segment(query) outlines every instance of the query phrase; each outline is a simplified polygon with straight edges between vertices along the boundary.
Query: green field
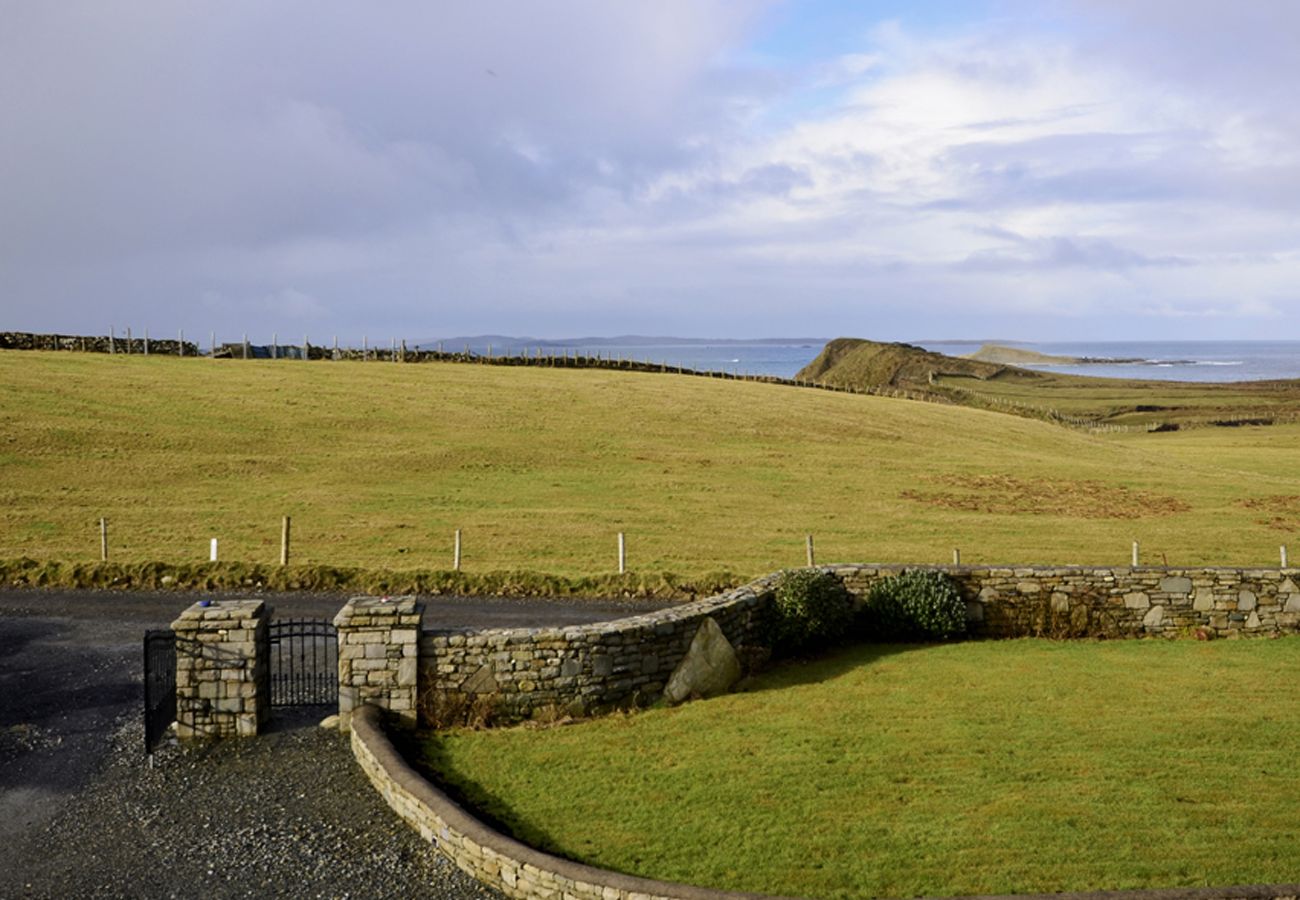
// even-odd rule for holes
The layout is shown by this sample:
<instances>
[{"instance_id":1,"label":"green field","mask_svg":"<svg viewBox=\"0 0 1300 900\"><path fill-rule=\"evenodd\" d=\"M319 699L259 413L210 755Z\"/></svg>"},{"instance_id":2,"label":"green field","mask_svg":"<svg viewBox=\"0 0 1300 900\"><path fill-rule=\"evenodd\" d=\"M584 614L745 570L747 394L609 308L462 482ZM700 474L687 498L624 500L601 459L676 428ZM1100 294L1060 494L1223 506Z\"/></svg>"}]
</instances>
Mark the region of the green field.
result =
<instances>
[{"instance_id":1,"label":"green field","mask_svg":"<svg viewBox=\"0 0 1300 900\"><path fill-rule=\"evenodd\" d=\"M466 571L521 569L575 576L608 573L616 565L616 532L627 532L629 567L638 572L704 573L725 569L748 576L803 563L803 535L815 534L819 561L944 562L960 546L964 562L1126 563L1132 539L1141 539L1146 561L1182 564L1275 564L1279 545L1300 531L1300 472L1294 464L1300 425L1100 436L996 412L774 385L645 373L475 366L151 358L9 351L0 359L0 557L90 561L99 558L97 520L109 518L114 560L192 563L207 559L209 537L219 537L222 560L268 563L278 560L280 516L293 515L296 562L395 569L450 567L453 529L464 529Z\"/></svg>"},{"instance_id":2,"label":"green field","mask_svg":"<svg viewBox=\"0 0 1300 900\"><path fill-rule=\"evenodd\" d=\"M588 863L645 876L722 888L811 897L990 894L1295 882L1300 830L1300 781L1294 777L1294 750L1300 743L1300 663L1296 637L1271 641L1094 643L1027 640L928 646L874 646L849 649L817 662L774 669L741 693L676 707L552 728L449 733L426 739L426 762L439 776L526 842Z\"/></svg>"}]
</instances>

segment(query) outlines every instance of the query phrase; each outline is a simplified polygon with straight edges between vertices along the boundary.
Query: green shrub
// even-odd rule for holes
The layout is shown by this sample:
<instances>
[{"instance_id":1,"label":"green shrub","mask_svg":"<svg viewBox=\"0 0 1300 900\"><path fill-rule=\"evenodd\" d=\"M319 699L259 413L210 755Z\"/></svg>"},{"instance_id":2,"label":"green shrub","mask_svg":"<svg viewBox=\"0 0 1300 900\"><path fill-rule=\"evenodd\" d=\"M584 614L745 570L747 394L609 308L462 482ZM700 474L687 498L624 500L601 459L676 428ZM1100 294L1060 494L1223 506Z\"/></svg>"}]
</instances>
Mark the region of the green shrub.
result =
<instances>
[{"instance_id":1,"label":"green shrub","mask_svg":"<svg viewBox=\"0 0 1300 900\"><path fill-rule=\"evenodd\" d=\"M774 619L774 651L786 654L803 654L839 640L847 633L853 614L852 598L840 578L831 572L815 569L800 569L782 572L775 586Z\"/></svg>"},{"instance_id":2,"label":"green shrub","mask_svg":"<svg viewBox=\"0 0 1300 900\"><path fill-rule=\"evenodd\" d=\"M869 638L878 639L942 640L962 635L966 629L966 606L952 578L942 571L912 570L878 581L871 589L862 610L864 630Z\"/></svg>"}]
</instances>

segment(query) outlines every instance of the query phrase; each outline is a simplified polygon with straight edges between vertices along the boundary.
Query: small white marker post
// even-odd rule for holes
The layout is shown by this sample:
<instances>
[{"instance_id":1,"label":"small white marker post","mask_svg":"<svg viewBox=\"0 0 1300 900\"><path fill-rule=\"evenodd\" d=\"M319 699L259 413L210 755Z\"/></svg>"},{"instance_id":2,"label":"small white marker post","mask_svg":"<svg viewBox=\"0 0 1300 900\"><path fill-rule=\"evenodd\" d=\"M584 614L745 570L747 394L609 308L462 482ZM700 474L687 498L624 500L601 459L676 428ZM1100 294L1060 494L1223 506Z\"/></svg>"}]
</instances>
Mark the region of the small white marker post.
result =
<instances>
[{"instance_id":1,"label":"small white marker post","mask_svg":"<svg viewBox=\"0 0 1300 900\"><path fill-rule=\"evenodd\" d=\"M309 360L309 343L308 336L304 334L303 347L303 357L304 361Z\"/></svg>"},{"instance_id":2,"label":"small white marker post","mask_svg":"<svg viewBox=\"0 0 1300 900\"><path fill-rule=\"evenodd\" d=\"M131 351L132 335L132 331L129 326L126 330L126 354L130 355Z\"/></svg>"},{"instance_id":3,"label":"small white marker post","mask_svg":"<svg viewBox=\"0 0 1300 900\"><path fill-rule=\"evenodd\" d=\"M218 559L218 538L212 537L210 544L210 561L215 563Z\"/></svg>"},{"instance_id":4,"label":"small white marker post","mask_svg":"<svg viewBox=\"0 0 1300 900\"><path fill-rule=\"evenodd\" d=\"M210 355L215 356L216 349L215 331L210 331Z\"/></svg>"},{"instance_id":5,"label":"small white marker post","mask_svg":"<svg viewBox=\"0 0 1300 900\"><path fill-rule=\"evenodd\" d=\"M184 357L184 334L183 329L178 329L178 356Z\"/></svg>"},{"instance_id":6,"label":"small white marker post","mask_svg":"<svg viewBox=\"0 0 1300 900\"><path fill-rule=\"evenodd\" d=\"M1287 545L1280 545L1280 561L1282 569L1288 568L1288 560Z\"/></svg>"},{"instance_id":7,"label":"small white marker post","mask_svg":"<svg viewBox=\"0 0 1300 900\"><path fill-rule=\"evenodd\" d=\"M247 361L249 354L249 346L247 332L243 334L242 348L243 359Z\"/></svg>"},{"instance_id":8,"label":"small white marker post","mask_svg":"<svg viewBox=\"0 0 1300 900\"><path fill-rule=\"evenodd\" d=\"M1132 544L1132 567L1137 568L1139 565L1139 542L1135 539Z\"/></svg>"},{"instance_id":9,"label":"small white marker post","mask_svg":"<svg viewBox=\"0 0 1300 900\"><path fill-rule=\"evenodd\" d=\"M143 355L147 357L149 354L149 333L147 327L144 331L143 344Z\"/></svg>"},{"instance_id":10,"label":"small white marker post","mask_svg":"<svg viewBox=\"0 0 1300 900\"><path fill-rule=\"evenodd\" d=\"M101 557L101 561L108 562L108 531L106 518L101 517L99 521L100 531Z\"/></svg>"},{"instance_id":11,"label":"small white marker post","mask_svg":"<svg viewBox=\"0 0 1300 900\"><path fill-rule=\"evenodd\" d=\"M287 566L289 561L290 551L290 539L291 517L286 515L282 520L282 537L280 559L280 566Z\"/></svg>"},{"instance_id":12,"label":"small white marker post","mask_svg":"<svg viewBox=\"0 0 1300 900\"><path fill-rule=\"evenodd\" d=\"M110 355L115 354L115 326L110 325L109 338L109 351Z\"/></svg>"},{"instance_id":13,"label":"small white marker post","mask_svg":"<svg viewBox=\"0 0 1300 900\"><path fill-rule=\"evenodd\" d=\"M454 533L453 569L458 572L461 568L462 536L461 529L456 529Z\"/></svg>"},{"instance_id":14,"label":"small white marker post","mask_svg":"<svg viewBox=\"0 0 1300 900\"><path fill-rule=\"evenodd\" d=\"M953 548L953 566L961 566L961 556L959 548Z\"/></svg>"},{"instance_id":15,"label":"small white marker post","mask_svg":"<svg viewBox=\"0 0 1300 900\"><path fill-rule=\"evenodd\" d=\"M277 359L277 354L278 350L277 346L278 340L278 334L273 331L271 351L271 359Z\"/></svg>"},{"instance_id":16,"label":"small white marker post","mask_svg":"<svg viewBox=\"0 0 1300 900\"><path fill-rule=\"evenodd\" d=\"M806 534L806 556L807 566L811 567L815 565L814 539L812 534Z\"/></svg>"},{"instance_id":17,"label":"small white marker post","mask_svg":"<svg viewBox=\"0 0 1300 900\"><path fill-rule=\"evenodd\" d=\"M621 575L626 573L626 549L625 536L624 532L618 532L618 572Z\"/></svg>"}]
</instances>

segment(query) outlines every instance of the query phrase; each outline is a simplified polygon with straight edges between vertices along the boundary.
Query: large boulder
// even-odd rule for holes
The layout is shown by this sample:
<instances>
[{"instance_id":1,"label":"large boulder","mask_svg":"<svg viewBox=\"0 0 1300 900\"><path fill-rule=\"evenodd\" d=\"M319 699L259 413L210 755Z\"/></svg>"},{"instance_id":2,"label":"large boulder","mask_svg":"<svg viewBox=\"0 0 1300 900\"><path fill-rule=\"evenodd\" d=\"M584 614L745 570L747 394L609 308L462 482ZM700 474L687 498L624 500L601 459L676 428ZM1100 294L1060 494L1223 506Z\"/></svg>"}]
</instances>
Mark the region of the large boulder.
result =
<instances>
[{"instance_id":1,"label":"large boulder","mask_svg":"<svg viewBox=\"0 0 1300 900\"><path fill-rule=\"evenodd\" d=\"M669 703L677 704L693 697L708 697L727 692L741 677L742 671L736 651L714 619L706 617L701 623L685 656L673 672L664 691L664 697Z\"/></svg>"}]
</instances>

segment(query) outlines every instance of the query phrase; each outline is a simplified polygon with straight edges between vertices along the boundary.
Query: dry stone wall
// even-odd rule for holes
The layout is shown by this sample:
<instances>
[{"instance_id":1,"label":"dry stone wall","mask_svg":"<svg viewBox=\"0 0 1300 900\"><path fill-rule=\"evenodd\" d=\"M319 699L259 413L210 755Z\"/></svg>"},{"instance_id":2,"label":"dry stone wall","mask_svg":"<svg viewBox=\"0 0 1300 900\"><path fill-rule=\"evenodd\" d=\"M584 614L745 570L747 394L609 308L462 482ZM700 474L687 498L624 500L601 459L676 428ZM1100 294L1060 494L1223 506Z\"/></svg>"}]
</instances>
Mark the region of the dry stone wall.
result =
<instances>
[{"instance_id":1,"label":"dry stone wall","mask_svg":"<svg viewBox=\"0 0 1300 900\"><path fill-rule=\"evenodd\" d=\"M971 633L976 637L1070 636L1158 636L1247 637L1300 632L1300 569L1253 568L937 567L953 576L966 600ZM833 566L853 594L864 598L875 581L902 571L905 566Z\"/></svg>"},{"instance_id":2,"label":"dry stone wall","mask_svg":"<svg viewBox=\"0 0 1300 900\"><path fill-rule=\"evenodd\" d=\"M133 337L129 340L125 337L64 335L56 334L39 334L20 332L0 332L0 349L68 351L107 353L199 356L198 344L187 341Z\"/></svg>"},{"instance_id":3,"label":"dry stone wall","mask_svg":"<svg viewBox=\"0 0 1300 900\"><path fill-rule=\"evenodd\" d=\"M771 614L773 575L715 597L637 617L577 627L475 631L425 630L420 642L420 706L426 711L484 703L509 717L525 716L548 706L570 714L587 714L618 705L658 699L706 618L713 619L746 664L766 657L765 625ZM967 602L968 626L973 637L1248 637L1300 632L1300 570L1259 568L925 567L862 564L823 567L838 574L860 603L876 581L912 568L935 568L950 574ZM425 629L437 622L426 617Z\"/></svg>"},{"instance_id":4,"label":"dry stone wall","mask_svg":"<svg viewBox=\"0 0 1300 900\"><path fill-rule=\"evenodd\" d=\"M556 628L461 631L442 630L426 631L420 643L421 694L424 707L489 700L509 716L527 715L543 707L556 707L567 713L581 715L624 704L657 699L687 651L705 619L713 619L744 663L765 652L763 632L771 601L771 578L766 578L715 597L647 614L603 623ZM427 615L424 627L436 626L436 621Z\"/></svg>"}]
</instances>

